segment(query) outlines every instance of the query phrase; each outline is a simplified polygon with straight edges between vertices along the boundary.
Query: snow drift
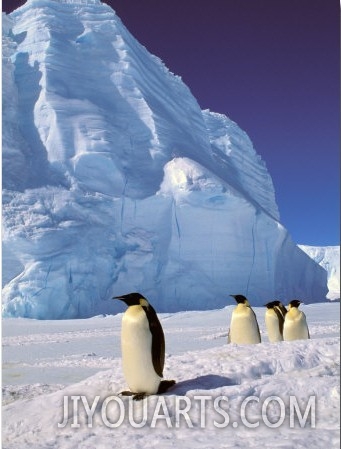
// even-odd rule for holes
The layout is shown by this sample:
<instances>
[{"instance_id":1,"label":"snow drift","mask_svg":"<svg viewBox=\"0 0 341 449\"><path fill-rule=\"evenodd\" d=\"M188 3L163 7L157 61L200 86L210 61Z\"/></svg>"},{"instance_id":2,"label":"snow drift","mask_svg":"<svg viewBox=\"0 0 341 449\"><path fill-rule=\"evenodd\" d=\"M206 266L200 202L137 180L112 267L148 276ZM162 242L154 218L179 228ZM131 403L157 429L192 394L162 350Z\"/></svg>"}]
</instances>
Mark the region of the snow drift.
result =
<instances>
[{"instance_id":1,"label":"snow drift","mask_svg":"<svg viewBox=\"0 0 341 449\"><path fill-rule=\"evenodd\" d=\"M280 223L271 177L247 135L226 116L202 110L186 85L134 39L111 8L98 1L29 0L26 4L3 18L3 188L3 258L4 274L3 307L5 316L19 316L45 319L83 317L116 311L110 296L139 290L149 298L158 311L174 311L188 309L209 309L226 306L229 293L243 293L256 305L276 297L285 301L297 297L308 303L324 300L327 293L327 272L295 245L287 231Z\"/></svg>"}]
</instances>

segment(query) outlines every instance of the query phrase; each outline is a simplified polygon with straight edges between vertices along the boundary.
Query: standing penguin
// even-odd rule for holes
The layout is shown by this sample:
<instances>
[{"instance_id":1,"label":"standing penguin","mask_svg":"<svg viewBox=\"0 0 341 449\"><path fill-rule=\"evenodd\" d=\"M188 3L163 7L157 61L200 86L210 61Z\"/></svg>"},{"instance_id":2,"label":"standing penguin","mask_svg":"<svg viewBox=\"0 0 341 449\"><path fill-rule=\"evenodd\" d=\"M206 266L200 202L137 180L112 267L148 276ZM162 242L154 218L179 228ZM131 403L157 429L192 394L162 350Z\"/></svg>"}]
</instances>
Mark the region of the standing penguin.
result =
<instances>
[{"instance_id":1,"label":"standing penguin","mask_svg":"<svg viewBox=\"0 0 341 449\"><path fill-rule=\"evenodd\" d=\"M286 309L280 301L276 300L268 303L265 305L267 308L265 315L265 322L268 333L268 337L270 342L274 342L283 341L283 328L285 315L288 311Z\"/></svg>"},{"instance_id":2,"label":"standing penguin","mask_svg":"<svg viewBox=\"0 0 341 449\"><path fill-rule=\"evenodd\" d=\"M310 339L309 331L306 319L304 312L300 311L298 308L302 301L296 300L292 300L289 304L287 313L285 316L283 331L283 337L285 341L288 341L300 339Z\"/></svg>"},{"instance_id":3,"label":"standing penguin","mask_svg":"<svg viewBox=\"0 0 341 449\"><path fill-rule=\"evenodd\" d=\"M176 382L163 380L162 381L165 355L165 343L164 334L160 322L154 309L144 297L139 293L132 293L112 298L124 301L129 306L122 319L121 342L123 368L124 375L130 391L121 392L124 395L132 395L135 400L143 399L146 395L163 393Z\"/></svg>"},{"instance_id":4,"label":"standing penguin","mask_svg":"<svg viewBox=\"0 0 341 449\"><path fill-rule=\"evenodd\" d=\"M261 338L258 324L256 316L249 303L246 297L242 295L229 295L235 298L237 305L232 314L228 342L232 343L243 344L255 344L261 342Z\"/></svg>"}]
</instances>

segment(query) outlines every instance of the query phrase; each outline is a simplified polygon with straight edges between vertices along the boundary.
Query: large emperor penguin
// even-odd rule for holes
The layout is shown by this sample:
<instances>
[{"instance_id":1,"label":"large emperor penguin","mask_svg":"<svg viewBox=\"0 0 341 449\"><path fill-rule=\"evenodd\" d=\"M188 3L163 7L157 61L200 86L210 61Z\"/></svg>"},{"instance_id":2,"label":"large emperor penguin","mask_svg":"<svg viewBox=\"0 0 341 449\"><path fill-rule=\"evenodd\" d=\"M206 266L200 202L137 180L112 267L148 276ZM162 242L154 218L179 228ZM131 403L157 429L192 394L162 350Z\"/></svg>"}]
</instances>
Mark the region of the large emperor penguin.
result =
<instances>
[{"instance_id":1,"label":"large emperor penguin","mask_svg":"<svg viewBox=\"0 0 341 449\"><path fill-rule=\"evenodd\" d=\"M138 293L131 293L121 296L112 298L124 301L128 307L122 318L121 341L123 372L130 391L125 391L121 393L124 395L132 395L135 400L143 399L146 395L163 393L176 382L163 380L163 373L165 354L165 343L164 334L160 322L154 309L145 297Z\"/></svg>"},{"instance_id":2,"label":"large emperor penguin","mask_svg":"<svg viewBox=\"0 0 341 449\"><path fill-rule=\"evenodd\" d=\"M302 301L296 300L292 300L288 306L288 311L285 317L283 329L283 337L285 341L297 340L298 339L310 339L309 331L306 319L304 312L300 311L298 308Z\"/></svg>"},{"instance_id":3,"label":"large emperor penguin","mask_svg":"<svg viewBox=\"0 0 341 449\"><path fill-rule=\"evenodd\" d=\"M233 310L231 319L229 335L228 340L229 343L246 344L253 344L261 342L261 338L258 324L256 316L249 303L246 297L242 295L229 295L235 298L237 305L235 309Z\"/></svg>"},{"instance_id":4,"label":"large emperor penguin","mask_svg":"<svg viewBox=\"0 0 341 449\"><path fill-rule=\"evenodd\" d=\"M266 304L267 309L265 313L265 322L268 333L268 337L270 342L274 342L283 341L283 329L285 316L287 312L286 308L280 301L276 300Z\"/></svg>"}]
</instances>

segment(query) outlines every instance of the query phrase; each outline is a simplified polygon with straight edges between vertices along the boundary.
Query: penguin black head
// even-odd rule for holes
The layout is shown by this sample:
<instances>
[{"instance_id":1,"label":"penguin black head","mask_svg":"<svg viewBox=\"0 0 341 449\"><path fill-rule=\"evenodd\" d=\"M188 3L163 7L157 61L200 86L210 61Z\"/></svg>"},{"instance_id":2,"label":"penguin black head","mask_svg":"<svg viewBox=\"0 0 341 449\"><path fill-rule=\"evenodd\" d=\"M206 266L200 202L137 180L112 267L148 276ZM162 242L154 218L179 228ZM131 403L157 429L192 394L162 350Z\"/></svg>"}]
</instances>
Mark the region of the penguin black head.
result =
<instances>
[{"instance_id":1,"label":"penguin black head","mask_svg":"<svg viewBox=\"0 0 341 449\"><path fill-rule=\"evenodd\" d=\"M301 303L302 305L302 302L298 300L292 300L289 304L290 307L294 307L298 308Z\"/></svg>"},{"instance_id":2,"label":"penguin black head","mask_svg":"<svg viewBox=\"0 0 341 449\"><path fill-rule=\"evenodd\" d=\"M126 303L126 304L129 308L129 306L139 305L147 307L149 306L147 299L143 297L140 293L134 292L135 293L131 293L124 295L114 297L111 299L117 299L121 300Z\"/></svg>"},{"instance_id":3,"label":"penguin black head","mask_svg":"<svg viewBox=\"0 0 341 449\"><path fill-rule=\"evenodd\" d=\"M239 304L243 304L248 305L249 303L246 297L242 295L238 295L240 294L236 295L230 295L230 296L235 298L236 302Z\"/></svg>"},{"instance_id":4,"label":"penguin black head","mask_svg":"<svg viewBox=\"0 0 341 449\"><path fill-rule=\"evenodd\" d=\"M264 305L266 307L269 309L273 309L276 305L276 303L275 305L276 301L271 301L273 302L270 302Z\"/></svg>"},{"instance_id":5,"label":"penguin black head","mask_svg":"<svg viewBox=\"0 0 341 449\"><path fill-rule=\"evenodd\" d=\"M276 307L281 307L281 305L282 305L280 301L276 300L271 302L270 302L264 305L266 307L269 309Z\"/></svg>"}]
</instances>

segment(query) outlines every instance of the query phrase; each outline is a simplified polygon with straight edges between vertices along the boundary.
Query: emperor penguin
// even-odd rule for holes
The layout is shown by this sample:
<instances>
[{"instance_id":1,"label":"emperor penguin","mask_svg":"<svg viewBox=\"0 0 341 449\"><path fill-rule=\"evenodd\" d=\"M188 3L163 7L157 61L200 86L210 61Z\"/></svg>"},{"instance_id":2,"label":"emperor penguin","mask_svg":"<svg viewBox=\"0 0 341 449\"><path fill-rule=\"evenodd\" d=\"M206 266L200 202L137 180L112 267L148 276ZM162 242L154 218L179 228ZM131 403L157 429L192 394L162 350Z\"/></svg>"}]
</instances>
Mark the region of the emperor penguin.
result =
<instances>
[{"instance_id":1,"label":"emperor penguin","mask_svg":"<svg viewBox=\"0 0 341 449\"><path fill-rule=\"evenodd\" d=\"M309 331L307 323L305 314L298 309L299 305L303 303L298 300L292 300L288 306L288 311L285 317L283 329L283 337L285 341L290 341L300 339L309 339L310 337Z\"/></svg>"},{"instance_id":2,"label":"emperor penguin","mask_svg":"<svg viewBox=\"0 0 341 449\"><path fill-rule=\"evenodd\" d=\"M287 311L284 305L280 301L276 300L266 304L267 309L265 313L265 322L268 333L268 337L270 342L274 342L283 341L283 328L285 315Z\"/></svg>"},{"instance_id":3,"label":"emperor penguin","mask_svg":"<svg viewBox=\"0 0 341 449\"><path fill-rule=\"evenodd\" d=\"M232 313L229 334L228 341L229 343L246 344L255 344L261 342L261 338L258 324L256 316L249 303L246 297L242 295L229 295L235 298L237 305Z\"/></svg>"},{"instance_id":4,"label":"emperor penguin","mask_svg":"<svg viewBox=\"0 0 341 449\"><path fill-rule=\"evenodd\" d=\"M165 354L165 341L162 327L154 309L147 299L139 293L130 293L125 295L114 297L125 302L128 307L122 318L121 339L121 343L123 370L124 376L130 390L122 392L123 395L131 395L136 400L141 400L146 396L152 394L161 394L168 390L171 386L175 384L174 380L168 381L163 379L163 374Z\"/></svg>"}]
</instances>

